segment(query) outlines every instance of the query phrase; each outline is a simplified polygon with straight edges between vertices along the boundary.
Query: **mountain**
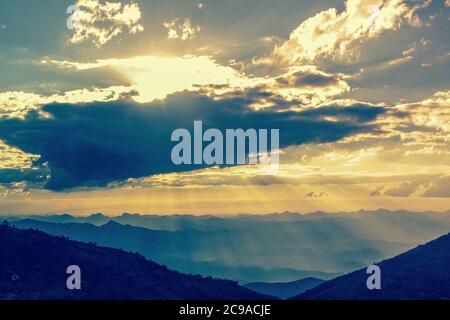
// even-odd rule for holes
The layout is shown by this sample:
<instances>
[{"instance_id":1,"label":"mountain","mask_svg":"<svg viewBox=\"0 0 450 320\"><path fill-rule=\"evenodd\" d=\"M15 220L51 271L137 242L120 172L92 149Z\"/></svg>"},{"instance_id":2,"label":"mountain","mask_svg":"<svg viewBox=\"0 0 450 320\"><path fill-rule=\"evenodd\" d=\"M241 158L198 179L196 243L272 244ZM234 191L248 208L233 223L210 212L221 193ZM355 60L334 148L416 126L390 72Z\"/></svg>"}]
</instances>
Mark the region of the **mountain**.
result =
<instances>
[{"instance_id":1,"label":"mountain","mask_svg":"<svg viewBox=\"0 0 450 320\"><path fill-rule=\"evenodd\" d=\"M256 292L285 299L302 293L309 289L313 288L319 285L325 281L320 279L309 277L307 278L290 282L267 283L261 282L257 282L245 284L244 287Z\"/></svg>"},{"instance_id":2,"label":"mountain","mask_svg":"<svg viewBox=\"0 0 450 320\"><path fill-rule=\"evenodd\" d=\"M377 264L381 270L381 290L368 290L366 284L367 278L366 269L362 269L326 282L293 298L294 299L317 300L406 300L450 300L450 233L424 245L419 246L400 255Z\"/></svg>"},{"instance_id":3,"label":"mountain","mask_svg":"<svg viewBox=\"0 0 450 320\"><path fill-rule=\"evenodd\" d=\"M97 213L86 216L75 216L65 213L66 214L50 215L20 215L0 216L0 220L14 221L28 219L47 222L54 223L88 223L96 225L102 225L113 219L101 213Z\"/></svg>"},{"instance_id":4,"label":"mountain","mask_svg":"<svg viewBox=\"0 0 450 320\"><path fill-rule=\"evenodd\" d=\"M270 297L250 291L234 282L183 274L168 269L144 258L140 255L126 252L121 250L95 246L91 244L77 242L59 237L51 236L40 231L30 230L21 230L5 225L0 225L0 299L143 299L148 300L171 299L181 300L194 299L208 300L235 299L267 299ZM67 277L66 270L69 265L79 265L81 269L81 290L68 290L66 286Z\"/></svg>"},{"instance_id":5,"label":"mountain","mask_svg":"<svg viewBox=\"0 0 450 320\"><path fill-rule=\"evenodd\" d=\"M271 280L269 281L288 281L294 278L300 278L312 276L330 279L339 274L316 271L307 271L284 267L273 267L269 265L251 265L247 259L239 251L239 239L231 239L233 235L217 234L195 230L187 230L174 232L170 231L154 230L129 226L125 226L113 221L99 227L91 224L83 223L51 223L26 219L10 223L24 229L33 228L55 235L66 236L74 240L95 243L104 246L123 249L128 251L139 252L147 258L182 272L206 275L235 280L242 282ZM234 260L241 258L242 263L227 263L234 254ZM212 257L224 257L224 259L213 259Z\"/></svg>"},{"instance_id":6,"label":"mountain","mask_svg":"<svg viewBox=\"0 0 450 320\"><path fill-rule=\"evenodd\" d=\"M327 213L319 211L306 214L288 212L259 215L244 214L225 216L206 215L198 216L177 214L171 215L159 215L153 214L149 215L125 213L117 216L108 216L101 213L97 213L87 216L74 216L66 213L58 215L6 215L0 216L0 219L9 221L29 219L57 223L90 223L96 225L102 225L111 220L121 224L147 228L157 230L176 231L193 229L207 231L239 228L246 225L257 224L265 224L273 222L290 222L328 220L334 220L342 222L351 221L361 223L366 220L369 224L376 223L387 224L396 227L395 222L401 219L421 224L428 221L429 223L444 221L450 222L450 210L446 212L425 212L393 211L382 209L374 211L343 212Z\"/></svg>"},{"instance_id":7,"label":"mountain","mask_svg":"<svg viewBox=\"0 0 450 320\"><path fill-rule=\"evenodd\" d=\"M380 210L378 211L362 211L354 213L317 213L302 215L290 212L260 216L242 215L226 217L177 215L171 216L146 216L127 214L115 217L109 217L99 214L81 218L64 216L45 217L46 221L36 221L37 216L21 221L17 218L9 220L19 227L34 228L53 234L66 236L74 240L95 242L101 245L141 253L147 258L183 272L196 273L235 280L245 283L252 282L286 282L308 277L330 279L353 270L363 267L373 262L391 257L437 237L450 231L450 214L429 212L419 213ZM70 222L49 222L53 220Z\"/></svg>"},{"instance_id":8,"label":"mountain","mask_svg":"<svg viewBox=\"0 0 450 320\"><path fill-rule=\"evenodd\" d=\"M262 266L247 264L249 265L231 265L225 264L219 261L207 262L189 262L177 261L171 260L170 267L176 270L182 270L186 273L200 274L235 280L243 284L248 282L246 281L261 281L261 279L270 279L270 281L285 282L291 279L302 279L306 277L321 277L325 279L333 279L341 274L329 273L318 271L292 269L279 267L275 268L269 268Z\"/></svg>"}]
</instances>

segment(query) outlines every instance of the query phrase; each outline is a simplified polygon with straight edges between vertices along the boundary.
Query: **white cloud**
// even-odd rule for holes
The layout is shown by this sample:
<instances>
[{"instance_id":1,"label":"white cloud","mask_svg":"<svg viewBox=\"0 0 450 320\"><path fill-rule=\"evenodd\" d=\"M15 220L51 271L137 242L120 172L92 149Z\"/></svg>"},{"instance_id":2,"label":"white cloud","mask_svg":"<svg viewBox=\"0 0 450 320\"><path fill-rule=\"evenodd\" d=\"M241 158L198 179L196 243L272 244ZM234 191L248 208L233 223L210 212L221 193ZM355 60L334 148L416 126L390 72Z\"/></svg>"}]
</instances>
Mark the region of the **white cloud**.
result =
<instances>
[{"instance_id":1,"label":"white cloud","mask_svg":"<svg viewBox=\"0 0 450 320\"><path fill-rule=\"evenodd\" d=\"M178 39L183 41L193 39L197 33L201 31L201 27L197 25L194 25L190 19L186 18L184 21L180 22L178 18L171 21L164 22L163 25L168 31L168 39Z\"/></svg>"},{"instance_id":2,"label":"white cloud","mask_svg":"<svg viewBox=\"0 0 450 320\"><path fill-rule=\"evenodd\" d=\"M409 4L402 0L347 0L345 10L339 14L334 7L323 11L301 23L291 34L289 40L274 49L272 58L288 64L294 64L304 62L312 62L321 58L327 58L351 61L358 58L358 45L391 30L397 30L405 21L415 26L420 26L420 20L416 14L417 10L428 6L431 1L418 1L413 4Z\"/></svg>"},{"instance_id":3,"label":"white cloud","mask_svg":"<svg viewBox=\"0 0 450 320\"><path fill-rule=\"evenodd\" d=\"M39 159L39 156L26 153L19 149L11 146L7 145L4 141L0 140L0 169L18 169L31 168L35 160Z\"/></svg>"},{"instance_id":4,"label":"white cloud","mask_svg":"<svg viewBox=\"0 0 450 320\"><path fill-rule=\"evenodd\" d=\"M56 103L86 103L96 101L101 101L103 102L116 100L120 97L128 94L133 89L123 86L115 86L107 88L84 89L69 91L62 94L55 94L48 96L33 93L18 91L14 91L0 92L0 119L10 118L17 118L22 119L31 111L35 111L40 112L40 109L43 104ZM46 115L42 113L41 116L45 117Z\"/></svg>"},{"instance_id":5,"label":"white cloud","mask_svg":"<svg viewBox=\"0 0 450 320\"><path fill-rule=\"evenodd\" d=\"M346 81L346 76L342 74L333 74L322 71L316 67L311 65L299 66L289 68L286 73L274 78L266 78L258 82L261 88L275 96L279 96L288 101L302 101L298 108L314 107L327 102L336 97L351 90L351 88ZM259 106L255 106L258 110L261 106L270 107L274 107L270 103L265 106L264 100L259 102Z\"/></svg>"},{"instance_id":6,"label":"white cloud","mask_svg":"<svg viewBox=\"0 0 450 320\"><path fill-rule=\"evenodd\" d=\"M131 58L113 59L103 59L88 63L52 60L46 60L41 63L54 64L61 68L74 68L78 70L85 70L106 67L112 68L124 75L134 84L126 88L138 92L132 98L142 103L164 98L170 94L186 90L191 91L200 91L215 98L226 98L230 95L246 95L249 91L265 92L274 99L261 97L259 101L251 107L258 109L276 106L276 101L280 99L294 103L298 101L299 107L314 107L351 90L346 80L347 76L339 73L334 74L321 71L316 67L310 65L291 67L284 73L271 77L254 77L242 73L230 66L218 64L213 58L206 56L186 56L178 57L140 56Z\"/></svg>"},{"instance_id":7,"label":"white cloud","mask_svg":"<svg viewBox=\"0 0 450 320\"><path fill-rule=\"evenodd\" d=\"M230 90L236 87L249 87L261 80L258 78L249 78L241 74L231 67L219 64L210 57L201 56L166 57L154 56L138 56L138 57L119 59L108 59L98 60L92 63L73 62L65 61L46 61L46 63L52 63L64 68L75 68L78 70L83 70L94 69L104 67L112 67L128 77L133 83L129 90L133 89L137 91L139 95L132 97L139 102L148 102L158 99L164 99L167 95L185 90L194 91L200 90L202 86L216 85L220 86L224 86Z\"/></svg>"},{"instance_id":8,"label":"white cloud","mask_svg":"<svg viewBox=\"0 0 450 320\"><path fill-rule=\"evenodd\" d=\"M408 116L405 120L405 124L412 124L427 128L433 128L446 134L447 134L450 139L450 91L444 91L436 93L430 98L420 102L400 105L397 108L401 111L405 112Z\"/></svg>"},{"instance_id":9,"label":"white cloud","mask_svg":"<svg viewBox=\"0 0 450 320\"><path fill-rule=\"evenodd\" d=\"M123 32L128 31L131 35L144 30L143 26L139 22L141 18L141 12L138 4L133 2L126 4L119 2L113 2L97 0L78 0L77 5L80 10L73 13L72 19L72 23L74 27L74 33L69 42L76 43L90 41L99 47L105 44Z\"/></svg>"}]
</instances>

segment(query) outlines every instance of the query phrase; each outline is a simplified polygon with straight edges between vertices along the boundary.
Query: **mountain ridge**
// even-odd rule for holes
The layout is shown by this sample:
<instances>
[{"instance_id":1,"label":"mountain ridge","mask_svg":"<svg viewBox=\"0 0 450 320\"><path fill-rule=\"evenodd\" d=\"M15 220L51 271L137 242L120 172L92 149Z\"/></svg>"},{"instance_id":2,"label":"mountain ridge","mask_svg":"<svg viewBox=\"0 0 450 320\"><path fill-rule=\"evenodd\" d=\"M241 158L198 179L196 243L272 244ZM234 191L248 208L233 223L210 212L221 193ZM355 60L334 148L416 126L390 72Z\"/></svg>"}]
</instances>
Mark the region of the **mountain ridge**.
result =
<instances>
[{"instance_id":1,"label":"mountain ridge","mask_svg":"<svg viewBox=\"0 0 450 320\"><path fill-rule=\"evenodd\" d=\"M293 300L450 300L450 233L425 244L420 245L397 256L377 263L381 271L381 290L369 290L366 285L366 281L369 276L363 268L328 281L297 296L292 297Z\"/></svg>"},{"instance_id":2,"label":"mountain ridge","mask_svg":"<svg viewBox=\"0 0 450 320\"><path fill-rule=\"evenodd\" d=\"M33 230L22 230L6 225L0 225L0 299L95 299L102 299L185 300L197 300L274 299L266 295L262 295L240 286L235 282L179 273L146 259L141 255L117 249L98 246L49 235L41 231ZM66 269L69 265L79 265L81 269L81 290L69 290L65 287L67 278Z\"/></svg>"}]
</instances>

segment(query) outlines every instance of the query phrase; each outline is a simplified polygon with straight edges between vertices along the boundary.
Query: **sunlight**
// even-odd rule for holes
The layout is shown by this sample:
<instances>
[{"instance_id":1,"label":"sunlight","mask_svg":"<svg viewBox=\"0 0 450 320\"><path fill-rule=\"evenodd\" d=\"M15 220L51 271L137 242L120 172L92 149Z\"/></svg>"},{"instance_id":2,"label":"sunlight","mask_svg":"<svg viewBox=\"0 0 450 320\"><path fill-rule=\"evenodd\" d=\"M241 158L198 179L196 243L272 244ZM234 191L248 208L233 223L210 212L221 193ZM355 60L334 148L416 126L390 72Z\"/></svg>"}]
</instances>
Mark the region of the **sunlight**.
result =
<instances>
[{"instance_id":1,"label":"sunlight","mask_svg":"<svg viewBox=\"0 0 450 320\"><path fill-rule=\"evenodd\" d=\"M65 68L75 68L78 70L83 70L94 69L104 67L111 67L116 69L127 77L134 84L133 88L137 90L139 95L134 97L135 100L142 103L164 98L168 95L177 92L187 90L191 91L198 90L198 86L214 85L238 88L247 87L259 79L249 79L231 67L221 65L214 61L211 57L203 56L166 57L152 56L141 56L131 58L98 60L92 63L88 63L61 61L43 61L43 63L52 63Z\"/></svg>"}]
</instances>

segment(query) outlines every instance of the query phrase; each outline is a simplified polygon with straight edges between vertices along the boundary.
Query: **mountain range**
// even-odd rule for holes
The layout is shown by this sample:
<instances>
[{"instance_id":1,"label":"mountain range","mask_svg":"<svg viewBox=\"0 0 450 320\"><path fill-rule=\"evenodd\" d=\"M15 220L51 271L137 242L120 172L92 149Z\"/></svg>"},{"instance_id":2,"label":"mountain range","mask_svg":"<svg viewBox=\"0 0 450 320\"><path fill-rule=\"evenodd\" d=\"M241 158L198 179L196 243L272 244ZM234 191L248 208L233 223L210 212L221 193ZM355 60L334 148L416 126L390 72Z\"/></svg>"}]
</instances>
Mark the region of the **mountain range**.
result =
<instances>
[{"instance_id":1,"label":"mountain range","mask_svg":"<svg viewBox=\"0 0 450 320\"><path fill-rule=\"evenodd\" d=\"M140 253L149 259L183 272L207 275L235 280L245 283L254 282L287 282L309 277L314 277L327 280L377 261L391 257L435 238L450 231L450 213L432 213L392 212L383 210L373 212L341 213L328 214L319 212L305 215L293 213L274 214L261 216L243 215L226 217L212 216L149 216L126 214L115 217L108 217L102 214L96 214L86 217L76 217L69 215L16 217L4 217L20 228L35 228L52 234L66 236L74 240L93 242L103 246L113 247Z\"/></svg>"}]
</instances>

